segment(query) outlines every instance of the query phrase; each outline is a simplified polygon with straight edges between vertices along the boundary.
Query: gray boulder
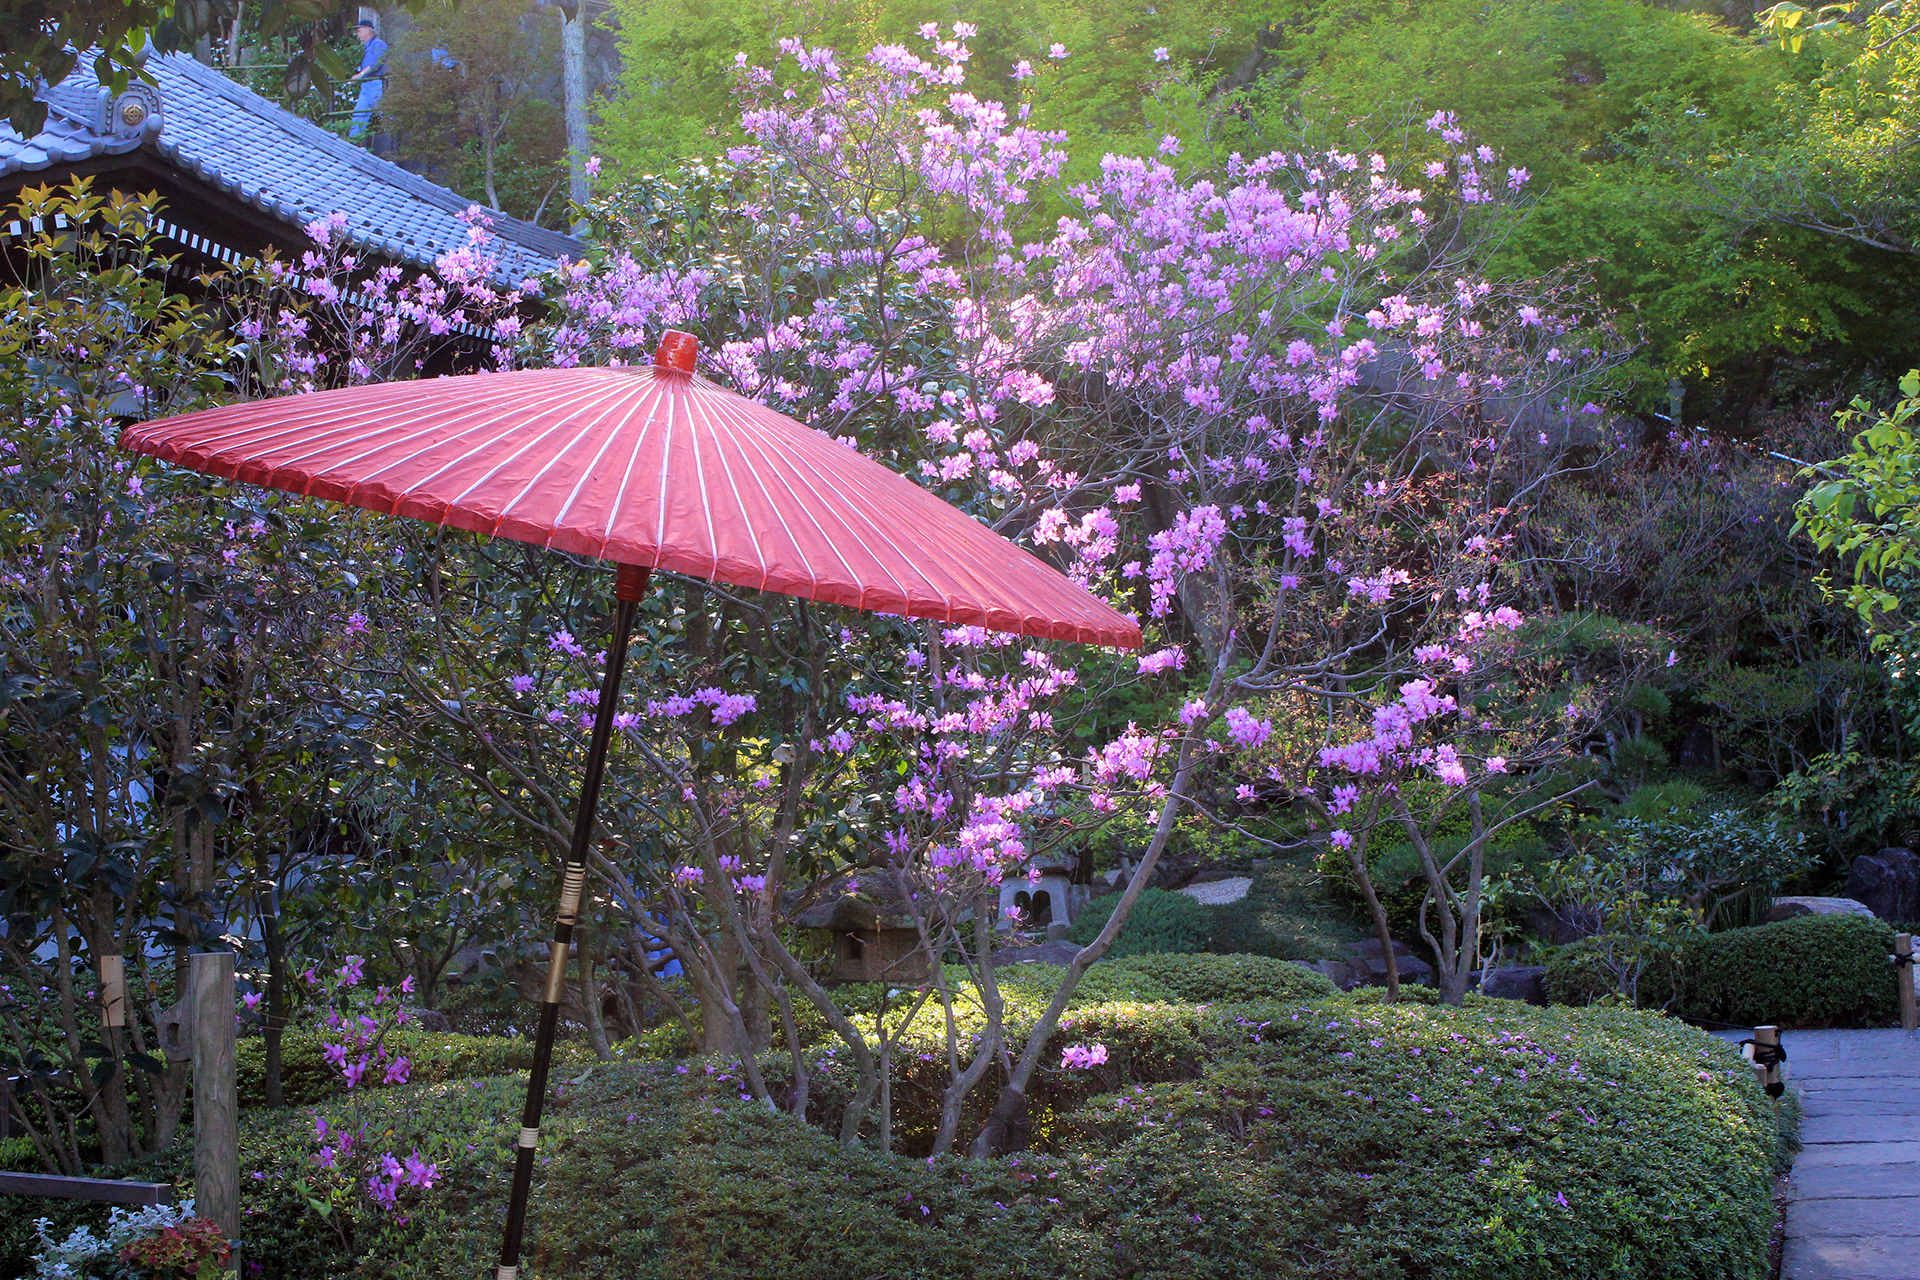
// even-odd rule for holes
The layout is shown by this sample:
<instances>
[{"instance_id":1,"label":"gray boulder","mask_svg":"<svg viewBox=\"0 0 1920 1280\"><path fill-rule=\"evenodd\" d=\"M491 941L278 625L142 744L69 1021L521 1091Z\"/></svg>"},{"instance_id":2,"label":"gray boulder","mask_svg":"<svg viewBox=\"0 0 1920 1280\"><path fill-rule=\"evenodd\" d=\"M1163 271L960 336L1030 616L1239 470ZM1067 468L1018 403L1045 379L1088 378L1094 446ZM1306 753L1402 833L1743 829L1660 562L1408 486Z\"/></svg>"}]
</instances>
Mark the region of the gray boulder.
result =
<instances>
[{"instance_id":1,"label":"gray boulder","mask_svg":"<svg viewBox=\"0 0 1920 1280\"><path fill-rule=\"evenodd\" d=\"M1544 987L1545 966L1509 966L1482 974L1479 988L1480 994L1491 997L1521 1001L1529 1004L1544 1006L1547 1002Z\"/></svg>"},{"instance_id":2,"label":"gray boulder","mask_svg":"<svg viewBox=\"0 0 1920 1280\"><path fill-rule=\"evenodd\" d=\"M1350 955L1348 965L1353 978L1342 986L1385 985L1387 969L1383 948L1378 939L1369 939L1363 942L1347 944L1345 949ZM1396 939L1392 945L1399 979L1402 983L1431 985L1434 975L1433 967L1417 957L1408 945Z\"/></svg>"},{"instance_id":3,"label":"gray boulder","mask_svg":"<svg viewBox=\"0 0 1920 1280\"><path fill-rule=\"evenodd\" d=\"M453 1031L453 1024L447 1015L437 1010L422 1008L408 1008L408 1015L410 1023L422 1031L438 1033L449 1033Z\"/></svg>"},{"instance_id":4,"label":"gray boulder","mask_svg":"<svg viewBox=\"0 0 1920 1280\"><path fill-rule=\"evenodd\" d=\"M1851 898L1794 896L1775 898L1763 916L1763 922L1771 923L1806 915L1841 915L1848 914L1870 916L1874 914L1868 906Z\"/></svg>"},{"instance_id":5,"label":"gray boulder","mask_svg":"<svg viewBox=\"0 0 1920 1280\"><path fill-rule=\"evenodd\" d=\"M1863 903L1877 916L1884 920L1907 922L1920 919L1920 857L1908 849L1895 847L1882 849L1876 853L1855 858L1849 873L1846 888L1846 895Z\"/></svg>"},{"instance_id":6,"label":"gray boulder","mask_svg":"<svg viewBox=\"0 0 1920 1280\"><path fill-rule=\"evenodd\" d=\"M1344 960L1319 960L1317 961L1294 961L1297 965L1328 978L1337 986L1344 989L1353 983L1351 968Z\"/></svg>"}]
</instances>

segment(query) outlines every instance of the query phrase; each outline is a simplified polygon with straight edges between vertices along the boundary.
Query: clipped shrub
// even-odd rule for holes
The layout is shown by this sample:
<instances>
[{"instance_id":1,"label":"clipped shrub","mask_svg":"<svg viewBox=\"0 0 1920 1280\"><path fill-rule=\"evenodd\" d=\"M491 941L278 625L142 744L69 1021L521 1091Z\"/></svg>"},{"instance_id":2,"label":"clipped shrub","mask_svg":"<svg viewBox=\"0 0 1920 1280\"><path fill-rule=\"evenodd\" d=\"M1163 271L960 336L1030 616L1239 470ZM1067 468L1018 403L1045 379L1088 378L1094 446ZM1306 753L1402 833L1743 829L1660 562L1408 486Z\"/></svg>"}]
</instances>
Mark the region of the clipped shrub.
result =
<instances>
[{"instance_id":1,"label":"clipped shrub","mask_svg":"<svg viewBox=\"0 0 1920 1280\"><path fill-rule=\"evenodd\" d=\"M386 1037L386 1046L393 1055L408 1057L411 1083L426 1083L470 1077L494 1076L531 1066L533 1045L529 1039L473 1036L396 1028ZM281 1040L281 1076L283 1100L289 1106L311 1105L341 1091L342 1073L325 1059L326 1037L306 1030L288 1030ZM265 1106L265 1041L251 1035L238 1042L236 1064L237 1088L242 1106ZM582 1040L561 1040L555 1046L555 1064L573 1064L592 1061L592 1049ZM371 1071L361 1088L380 1087Z\"/></svg>"},{"instance_id":2,"label":"clipped shrub","mask_svg":"<svg viewBox=\"0 0 1920 1280\"><path fill-rule=\"evenodd\" d=\"M1301 921L1275 909L1273 903L1251 896L1241 900L1209 908L1208 950L1224 954L1260 955L1285 960L1321 958L1328 948L1324 940L1308 934Z\"/></svg>"},{"instance_id":3,"label":"clipped shrub","mask_svg":"<svg viewBox=\"0 0 1920 1280\"><path fill-rule=\"evenodd\" d=\"M1162 952L1189 953L1204 950L1209 936L1210 910L1188 895L1166 890L1146 889L1141 893L1107 956L1113 958ZM1123 895L1113 894L1093 899L1070 927L1067 937L1081 947L1093 941L1104 927Z\"/></svg>"},{"instance_id":4,"label":"clipped shrub","mask_svg":"<svg viewBox=\"0 0 1920 1280\"><path fill-rule=\"evenodd\" d=\"M1810 915L1758 926L1698 936L1685 942L1675 971L1651 970L1641 983L1641 1002L1645 1007L1667 1007L1679 1015L1735 1025L1773 1024L1798 1028L1886 1026L1897 1017L1897 986L1888 960L1894 927L1875 918L1853 915ZM1557 950L1548 962L1545 983L1548 998L1557 1004L1585 1005L1605 997L1612 988L1595 961L1598 940L1584 939Z\"/></svg>"},{"instance_id":5,"label":"clipped shrub","mask_svg":"<svg viewBox=\"0 0 1920 1280\"><path fill-rule=\"evenodd\" d=\"M1101 1042L1109 1060L1088 1071L1060 1067L1057 1046L1035 1092L1047 1111L1032 1149L1001 1161L934 1160L838 1146L831 1133L741 1102L729 1072L678 1074L671 1065L603 1068L561 1092L550 1109L530 1222L530 1262L537 1273L579 1280L810 1280L838 1274L924 1280L957 1276L1199 1278L1604 1275L1620 1280L1681 1276L1758 1280L1766 1275L1770 1172L1779 1143L1771 1109L1733 1049L1674 1021L1618 1010L1537 1010L1491 1002L1461 1010L1330 1001L1095 1008L1074 1015L1059 1044ZM296 1114L251 1119L243 1139L243 1196L250 1251L266 1277L453 1277L483 1272L493 1249L519 1098L516 1080L492 1080L389 1090L366 1099L379 1141L438 1162L439 1185L410 1222L353 1205L342 1238L309 1214L289 1186L310 1165L312 1125Z\"/></svg>"},{"instance_id":6,"label":"clipped shrub","mask_svg":"<svg viewBox=\"0 0 1920 1280\"><path fill-rule=\"evenodd\" d=\"M1155 952L1096 963L1086 971L1069 1001L1070 1009L1110 1002L1162 1003L1171 1002L1199 1003L1320 998L1338 993L1333 984L1321 975L1292 962L1254 955L1175 954ZM1031 994L1044 1002L1067 972L1062 967L1036 964L1010 966L998 972L998 983L1007 990Z\"/></svg>"},{"instance_id":7,"label":"clipped shrub","mask_svg":"<svg viewBox=\"0 0 1920 1280\"><path fill-rule=\"evenodd\" d=\"M1555 1004L1583 1006L1603 1001L1616 1002L1615 975L1603 961L1606 948L1635 945L1617 936L1583 938L1554 950L1548 957L1543 982L1547 1000ZM1691 948L1679 943L1677 958L1669 948L1647 958L1647 967L1638 980L1639 1008L1680 1012L1686 1000Z\"/></svg>"},{"instance_id":8,"label":"clipped shrub","mask_svg":"<svg viewBox=\"0 0 1920 1280\"><path fill-rule=\"evenodd\" d=\"M1729 930L1702 938L1690 947L1688 987L1681 1009L1689 1015L1737 1025L1774 1024L1798 1028L1886 1026L1898 1017L1897 987L1892 965L1888 961L1894 929L1884 921L1857 915L1810 915L1750 928Z\"/></svg>"},{"instance_id":9,"label":"clipped shrub","mask_svg":"<svg viewBox=\"0 0 1920 1280\"><path fill-rule=\"evenodd\" d=\"M1083 975L1069 1000L1069 1008L1115 1001L1154 1003L1174 1000L1173 992L1148 974L1121 966L1121 962L1109 960L1094 964ZM1010 999L1024 999L1042 1008L1066 973L1065 967L1042 964L1019 964L1005 967L997 972L996 980Z\"/></svg>"},{"instance_id":10,"label":"clipped shrub","mask_svg":"<svg viewBox=\"0 0 1920 1280\"><path fill-rule=\"evenodd\" d=\"M1335 995L1338 989L1325 976L1289 961L1258 955L1230 955L1151 953L1120 959L1107 966L1116 979L1120 974L1141 975L1167 991L1172 999L1199 1003L1305 999ZM1096 965L1089 975L1103 967Z\"/></svg>"},{"instance_id":11,"label":"clipped shrub","mask_svg":"<svg viewBox=\"0 0 1920 1280\"><path fill-rule=\"evenodd\" d=\"M740 1101L737 1074L660 1065L607 1065L558 1087L547 1114L529 1224L529 1269L574 1280L811 1280L838 1274L924 1280L953 1277L1348 1280L1352 1277L1605 1275L1612 1280L1763 1280L1772 1214L1768 1177L1781 1147L1772 1109L1732 1047L1672 1020L1617 1009L1541 1010L1490 1000L1461 1009L1357 1003L1344 997L1311 1001L1093 1006L1069 1016L1035 1082L1034 1148L992 1163L839 1146L830 1131ZM356 1196L317 1218L295 1184L312 1176L316 1130L307 1111L242 1113L243 1247L263 1280L466 1277L486 1271L497 1237L522 1088L512 1076L379 1090L355 1099L368 1141L435 1163L436 1186L401 1214ZM1059 1064L1067 1045L1106 1046L1107 1061L1084 1071ZM815 1093L843 1097L851 1072L822 1061ZM901 1089L895 1106L924 1105L925 1091ZM763 1061L778 1094L781 1056ZM31 1238L25 1214L4 1231Z\"/></svg>"}]
</instances>

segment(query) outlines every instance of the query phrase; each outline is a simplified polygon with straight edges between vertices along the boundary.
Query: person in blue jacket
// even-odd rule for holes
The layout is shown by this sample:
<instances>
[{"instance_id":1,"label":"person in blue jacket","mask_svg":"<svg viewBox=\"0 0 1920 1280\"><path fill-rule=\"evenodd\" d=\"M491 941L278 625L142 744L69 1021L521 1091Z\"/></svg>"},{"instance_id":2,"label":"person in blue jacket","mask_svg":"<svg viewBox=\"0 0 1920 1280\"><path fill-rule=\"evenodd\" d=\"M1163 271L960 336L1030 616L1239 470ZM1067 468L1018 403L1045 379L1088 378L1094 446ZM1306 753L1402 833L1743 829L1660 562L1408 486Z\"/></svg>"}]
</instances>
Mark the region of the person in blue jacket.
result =
<instances>
[{"instance_id":1,"label":"person in blue jacket","mask_svg":"<svg viewBox=\"0 0 1920 1280\"><path fill-rule=\"evenodd\" d=\"M371 117L383 97L386 73L385 62L388 46L379 37L372 21L363 19L355 25L354 31L364 48L359 68L348 82L359 84L349 135L356 140L365 134Z\"/></svg>"}]
</instances>

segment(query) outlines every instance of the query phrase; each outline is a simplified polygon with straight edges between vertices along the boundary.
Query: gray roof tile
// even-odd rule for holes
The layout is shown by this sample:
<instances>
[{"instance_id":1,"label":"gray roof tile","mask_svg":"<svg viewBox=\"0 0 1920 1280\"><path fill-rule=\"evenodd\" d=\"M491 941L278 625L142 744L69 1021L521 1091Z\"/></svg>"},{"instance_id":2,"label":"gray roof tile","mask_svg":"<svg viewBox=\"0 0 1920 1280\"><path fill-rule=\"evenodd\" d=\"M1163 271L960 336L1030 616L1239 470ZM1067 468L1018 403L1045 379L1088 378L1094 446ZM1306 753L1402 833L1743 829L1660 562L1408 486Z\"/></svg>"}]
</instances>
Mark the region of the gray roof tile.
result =
<instances>
[{"instance_id":1,"label":"gray roof tile","mask_svg":"<svg viewBox=\"0 0 1920 1280\"><path fill-rule=\"evenodd\" d=\"M158 109L143 123L121 120L118 105L92 77L90 60L60 84L40 91L50 110L44 130L27 140L0 123L0 176L94 155L128 153L145 142L178 167L297 227L337 211L348 214L351 237L373 249L421 263L469 243L466 228L456 217L473 203L311 124L186 55L150 56L145 66L158 85ZM549 270L560 257L581 257L586 248L579 240L493 212L498 278L516 280Z\"/></svg>"}]
</instances>

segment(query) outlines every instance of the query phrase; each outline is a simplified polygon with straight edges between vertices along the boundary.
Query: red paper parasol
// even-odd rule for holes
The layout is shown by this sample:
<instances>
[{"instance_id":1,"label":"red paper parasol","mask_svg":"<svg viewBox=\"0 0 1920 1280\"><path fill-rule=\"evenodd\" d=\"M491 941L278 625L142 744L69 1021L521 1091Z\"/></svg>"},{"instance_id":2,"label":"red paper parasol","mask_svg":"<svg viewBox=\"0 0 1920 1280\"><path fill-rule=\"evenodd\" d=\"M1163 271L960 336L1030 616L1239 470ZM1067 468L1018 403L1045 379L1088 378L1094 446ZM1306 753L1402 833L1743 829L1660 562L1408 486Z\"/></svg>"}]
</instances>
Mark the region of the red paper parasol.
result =
<instances>
[{"instance_id":1,"label":"red paper parasol","mask_svg":"<svg viewBox=\"0 0 1920 1280\"><path fill-rule=\"evenodd\" d=\"M819 433L694 374L696 347L691 335L672 332L649 367L503 373L385 384L227 406L136 426L122 436L123 447L219 476L615 561L618 605L557 916L497 1280L515 1280L547 1075L631 625L652 567L841 605L1034 636L1137 649L1140 627L1053 569L906 479Z\"/></svg>"},{"instance_id":2,"label":"red paper parasol","mask_svg":"<svg viewBox=\"0 0 1920 1280\"><path fill-rule=\"evenodd\" d=\"M237 404L134 427L122 437L124 446L204 473L547 547L840 605L1035 636L1130 648L1140 645L1139 627L1050 567L900 475L777 412L692 374L691 338L663 344L659 363L643 368L546 370L379 384L316 395Z\"/></svg>"}]
</instances>

